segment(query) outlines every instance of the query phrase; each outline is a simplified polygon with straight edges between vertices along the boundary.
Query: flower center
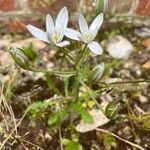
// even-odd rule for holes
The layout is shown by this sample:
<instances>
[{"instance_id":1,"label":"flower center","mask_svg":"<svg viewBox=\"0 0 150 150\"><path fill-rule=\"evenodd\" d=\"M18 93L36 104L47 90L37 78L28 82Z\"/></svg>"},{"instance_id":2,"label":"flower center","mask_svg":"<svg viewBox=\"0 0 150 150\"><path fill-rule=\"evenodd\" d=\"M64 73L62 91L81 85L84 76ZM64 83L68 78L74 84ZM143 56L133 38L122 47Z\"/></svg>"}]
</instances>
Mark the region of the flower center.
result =
<instances>
[{"instance_id":1,"label":"flower center","mask_svg":"<svg viewBox=\"0 0 150 150\"><path fill-rule=\"evenodd\" d=\"M89 42L92 40L92 33L88 32L89 33L84 33L83 36L84 41L88 43Z\"/></svg>"},{"instance_id":2,"label":"flower center","mask_svg":"<svg viewBox=\"0 0 150 150\"><path fill-rule=\"evenodd\" d=\"M53 39L55 43L57 43L61 42L63 36L62 33L58 32L53 34Z\"/></svg>"}]
</instances>

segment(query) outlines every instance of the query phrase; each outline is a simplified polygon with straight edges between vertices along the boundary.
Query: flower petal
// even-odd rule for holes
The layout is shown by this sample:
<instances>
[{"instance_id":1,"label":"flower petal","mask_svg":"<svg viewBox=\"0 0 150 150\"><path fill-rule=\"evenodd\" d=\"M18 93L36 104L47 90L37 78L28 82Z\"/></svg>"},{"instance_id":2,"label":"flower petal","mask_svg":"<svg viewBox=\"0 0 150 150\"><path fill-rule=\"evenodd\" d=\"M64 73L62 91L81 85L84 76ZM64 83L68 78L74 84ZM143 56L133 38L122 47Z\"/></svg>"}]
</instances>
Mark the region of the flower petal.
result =
<instances>
[{"instance_id":1,"label":"flower petal","mask_svg":"<svg viewBox=\"0 0 150 150\"><path fill-rule=\"evenodd\" d=\"M91 34L92 33L94 34L93 37L94 35L94 39L97 34L99 29L103 22L103 16L104 16L102 12L101 14L100 14L95 18L90 27ZM93 32L94 32L95 33L93 33Z\"/></svg>"},{"instance_id":2,"label":"flower petal","mask_svg":"<svg viewBox=\"0 0 150 150\"><path fill-rule=\"evenodd\" d=\"M63 30L67 27L68 21L68 11L66 7L65 7L60 10L58 15L56 19L56 30Z\"/></svg>"},{"instance_id":3,"label":"flower petal","mask_svg":"<svg viewBox=\"0 0 150 150\"><path fill-rule=\"evenodd\" d=\"M48 39L51 44L55 44L54 40L51 33L48 31L46 31L46 35Z\"/></svg>"},{"instance_id":4,"label":"flower petal","mask_svg":"<svg viewBox=\"0 0 150 150\"><path fill-rule=\"evenodd\" d=\"M32 35L41 40L45 42L50 43L50 42L47 37L45 32L38 28L32 25L27 25L26 27L30 32Z\"/></svg>"},{"instance_id":5,"label":"flower petal","mask_svg":"<svg viewBox=\"0 0 150 150\"><path fill-rule=\"evenodd\" d=\"M91 51L95 54L98 55L102 55L103 54L103 50L102 47L96 42L94 41L90 43L89 42L88 46Z\"/></svg>"},{"instance_id":6,"label":"flower petal","mask_svg":"<svg viewBox=\"0 0 150 150\"><path fill-rule=\"evenodd\" d=\"M79 20L79 24L80 30L82 34L87 33L89 30L87 22L84 16L82 15L80 15Z\"/></svg>"},{"instance_id":7,"label":"flower petal","mask_svg":"<svg viewBox=\"0 0 150 150\"><path fill-rule=\"evenodd\" d=\"M71 44L70 43L69 41L64 41L55 45L59 46L57 47L65 47Z\"/></svg>"},{"instance_id":8,"label":"flower petal","mask_svg":"<svg viewBox=\"0 0 150 150\"><path fill-rule=\"evenodd\" d=\"M69 28L67 28L65 32L65 36L71 39L80 41L80 38L79 38L81 35L79 32L73 29Z\"/></svg>"},{"instance_id":9,"label":"flower petal","mask_svg":"<svg viewBox=\"0 0 150 150\"><path fill-rule=\"evenodd\" d=\"M52 17L48 14L46 17L46 26L47 32L48 30L51 34L53 30L54 32L54 23Z\"/></svg>"}]
</instances>

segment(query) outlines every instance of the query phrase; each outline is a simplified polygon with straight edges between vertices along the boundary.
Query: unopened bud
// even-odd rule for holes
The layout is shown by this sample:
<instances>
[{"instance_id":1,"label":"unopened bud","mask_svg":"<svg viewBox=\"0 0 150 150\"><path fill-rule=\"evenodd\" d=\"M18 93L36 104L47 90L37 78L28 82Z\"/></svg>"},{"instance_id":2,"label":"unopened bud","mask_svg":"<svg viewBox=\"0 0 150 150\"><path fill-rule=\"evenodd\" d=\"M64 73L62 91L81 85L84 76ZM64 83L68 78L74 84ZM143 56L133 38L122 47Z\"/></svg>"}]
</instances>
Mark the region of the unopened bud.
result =
<instances>
[{"instance_id":1,"label":"unopened bud","mask_svg":"<svg viewBox=\"0 0 150 150\"><path fill-rule=\"evenodd\" d=\"M104 13L106 10L108 6L108 1L110 0L95 0L95 4L96 10L98 14L100 13Z\"/></svg>"},{"instance_id":2,"label":"unopened bud","mask_svg":"<svg viewBox=\"0 0 150 150\"><path fill-rule=\"evenodd\" d=\"M90 73L90 77L89 75L91 81L94 83L95 83L102 78L104 71L104 64L100 64L102 65L98 65L95 67L93 69Z\"/></svg>"},{"instance_id":3,"label":"unopened bud","mask_svg":"<svg viewBox=\"0 0 150 150\"><path fill-rule=\"evenodd\" d=\"M22 50L18 48L11 48L9 51L12 57L18 66L19 66L24 69L28 70L30 66L29 59L28 58Z\"/></svg>"}]
</instances>

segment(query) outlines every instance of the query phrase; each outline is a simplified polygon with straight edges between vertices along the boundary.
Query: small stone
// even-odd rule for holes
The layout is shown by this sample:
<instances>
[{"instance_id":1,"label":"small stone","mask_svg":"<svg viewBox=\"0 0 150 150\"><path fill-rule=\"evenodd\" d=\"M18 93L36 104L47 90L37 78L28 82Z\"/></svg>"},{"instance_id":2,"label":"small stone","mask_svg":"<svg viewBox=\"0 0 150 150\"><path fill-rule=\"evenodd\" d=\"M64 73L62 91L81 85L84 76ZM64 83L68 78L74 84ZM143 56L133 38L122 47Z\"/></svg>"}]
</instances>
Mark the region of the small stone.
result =
<instances>
[{"instance_id":1,"label":"small stone","mask_svg":"<svg viewBox=\"0 0 150 150\"><path fill-rule=\"evenodd\" d=\"M46 140L51 141L52 140L52 136L47 132L45 134L45 138Z\"/></svg>"},{"instance_id":2,"label":"small stone","mask_svg":"<svg viewBox=\"0 0 150 150\"><path fill-rule=\"evenodd\" d=\"M128 58L130 54L133 50L134 49L132 44L125 38L121 36L117 36L112 38L111 38L108 40L107 49L108 52L111 57L118 59L124 59Z\"/></svg>"},{"instance_id":3,"label":"small stone","mask_svg":"<svg viewBox=\"0 0 150 150\"><path fill-rule=\"evenodd\" d=\"M147 103L148 102L148 98L146 96L140 95L139 98L140 102L143 103Z\"/></svg>"},{"instance_id":4,"label":"small stone","mask_svg":"<svg viewBox=\"0 0 150 150\"><path fill-rule=\"evenodd\" d=\"M147 48L150 49L150 38L146 39L143 41L143 45ZM149 34L149 36L150 36L150 35Z\"/></svg>"},{"instance_id":5,"label":"small stone","mask_svg":"<svg viewBox=\"0 0 150 150\"><path fill-rule=\"evenodd\" d=\"M31 43L34 47L35 45L35 48L39 49L43 49L47 46L46 45L45 43L41 41L36 38L27 38L29 39L19 41L19 42L12 43L10 46L11 47L17 47L21 48L22 47L26 47L30 45Z\"/></svg>"},{"instance_id":6,"label":"small stone","mask_svg":"<svg viewBox=\"0 0 150 150\"><path fill-rule=\"evenodd\" d=\"M150 60L147 61L147 62L143 64L143 68L146 69L150 69Z\"/></svg>"},{"instance_id":7,"label":"small stone","mask_svg":"<svg viewBox=\"0 0 150 150\"><path fill-rule=\"evenodd\" d=\"M0 49L7 48L8 46L8 44L9 46L11 42L10 39L3 39L1 40L0 41Z\"/></svg>"},{"instance_id":8,"label":"small stone","mask_svg":"<svg viewBox=\"0 0 150 150\"><path fill-rule=\"evenodd\" d=\"M135 29L135 35L139 36L137 37L145 38L150 36L150 29L145 27L141 27L143 28Z\"/></svg>"},{"instance_id":9,"label":"small stone","mask_svg":"<svg viewBox=\"0 0 150 150\"><path fill-rule=\"evenodd\" d=\"M10 55L9 52L2 52L4 53L0 54L0 65L4 66L12 64L13 60Z\"/></svg>"}]
</instances>

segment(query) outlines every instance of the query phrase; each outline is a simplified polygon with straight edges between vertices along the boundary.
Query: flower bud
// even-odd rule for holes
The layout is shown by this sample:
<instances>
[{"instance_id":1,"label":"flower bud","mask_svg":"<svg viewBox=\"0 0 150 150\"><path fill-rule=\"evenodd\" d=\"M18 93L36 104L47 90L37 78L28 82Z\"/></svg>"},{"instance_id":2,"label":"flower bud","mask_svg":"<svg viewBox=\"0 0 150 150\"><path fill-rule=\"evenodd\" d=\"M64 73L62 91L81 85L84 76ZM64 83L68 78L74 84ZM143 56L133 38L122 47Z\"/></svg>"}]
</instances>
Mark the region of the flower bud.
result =
<instances>
[{"instance_id":1,"label":"flower bud","mask_svg":"<svg viewBox=\"0 0 150 150\"><path fill-rule=\"evenodd\" d=\"M96 83L102 76L104 72L104 64L100 64L102 65L98 65L95 67L93 69L90 73L89 78L91 81L91 82Z\"/></svg>"},{"instance_id":2,"label":"flower bud","mask_svg":"<svg viewBox=\"0 0 150 150\"><path fill-rule=\"evenodd\" d=\"M18 48L11 48L9 51L12 57L18 66L19 66L24 69L28 70L30 66L29 59L28 58L22 50Z\"/></svg>"},{"instance_id":3,"label":"flower bud","mask_svg":"<svg viewBox=\"0 0 150 150\"><path fill-rule=\"evenodd\" d=\"M95 0L95 7L98 14L106 11L106 10L108 6L108 0Z\"/></svg>"}]
</instances>

